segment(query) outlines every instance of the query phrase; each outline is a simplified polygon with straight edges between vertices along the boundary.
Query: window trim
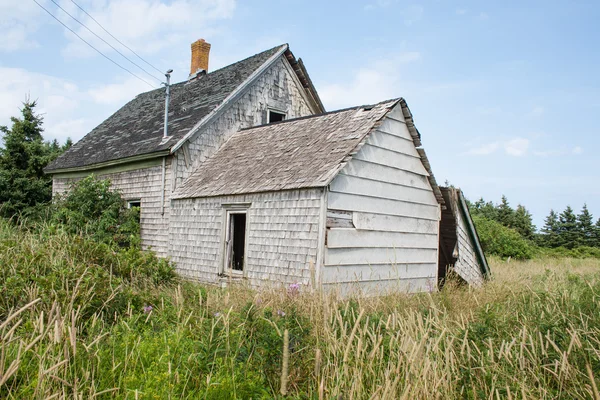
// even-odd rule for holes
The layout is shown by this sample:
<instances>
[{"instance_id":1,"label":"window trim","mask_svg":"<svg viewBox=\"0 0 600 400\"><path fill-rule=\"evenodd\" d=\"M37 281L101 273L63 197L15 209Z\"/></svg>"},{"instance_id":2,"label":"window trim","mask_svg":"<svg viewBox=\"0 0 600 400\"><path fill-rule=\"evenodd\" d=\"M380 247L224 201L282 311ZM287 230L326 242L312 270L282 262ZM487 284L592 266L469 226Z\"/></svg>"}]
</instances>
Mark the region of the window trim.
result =
<instances>
[{"instance_id":1,"label":"window trim","mask_svg":"<svg viewBox=\"0 0 600 400\"><path fill-rule=\"evenodd\" d=\"M283 119L280 121L275 121L278 122L285 121L287 118L287 114L285 111L274 108L267 108L267 124L270 124L271 122L271 114L272 112L278 114L283 115Z\"/></svg>"},{"instance_id":2,"label":"window trim","mask_svg":"<svg viewBox=\"0 0 600 400\"><path fill-rule=\"evenodd\" d=\"M133 207L137 207L141 209L141 199L128 199L127 202L127 208L130 209ZM131 203L139 203L139 205L134 205Z\"/></svg>"},{"instance_id":3,"label":"window trim","mask_svg":"<svg viewBox=\"0 0 600 400\"><path fill-rule=\"evenodd\" d=\"M221 264L219 274L223 276L235 278L245 278L247 275L247 260L250 218L249 208L251 203L230 203L228 204L222 204L224 212L223 217L222 244L221 248L222 250ZM231 216L236 214L245 214L246 218L244 241L244 246L243 265L241 271L228 268L229 254L228 238L230 234L231 220Z\"/></svg>"}]
</instances>

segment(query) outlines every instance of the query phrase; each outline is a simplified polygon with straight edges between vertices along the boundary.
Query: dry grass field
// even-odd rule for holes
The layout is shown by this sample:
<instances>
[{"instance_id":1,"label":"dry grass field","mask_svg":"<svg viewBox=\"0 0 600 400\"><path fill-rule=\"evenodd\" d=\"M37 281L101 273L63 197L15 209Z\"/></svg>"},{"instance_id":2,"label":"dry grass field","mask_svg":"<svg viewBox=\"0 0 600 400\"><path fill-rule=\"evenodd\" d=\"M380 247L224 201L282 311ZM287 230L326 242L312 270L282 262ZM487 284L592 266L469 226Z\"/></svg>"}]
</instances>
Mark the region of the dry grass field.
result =
<instances>
[{"instance_id":1,"label":"dry grass field","mask_svg":"<svg viewBox=\"0 0 600 400\"><path fill-rule=\"evenodd\" d=\"M600 375L600 261L570 259L517 262L490 260L494 279L478 290L450 283L440 292L414 295L398 294L384 297L340 299L301 287L259 292L243 288L219 289L166 278L162 272L140 267L127 268L127 259L116 257L110 250L83 239L56 232L29 233L0 223L0 399L101 399L116 398L139 399L246 399L253 398L342 399L600 399L596 382Z\"/></svg>"}]
</instances>

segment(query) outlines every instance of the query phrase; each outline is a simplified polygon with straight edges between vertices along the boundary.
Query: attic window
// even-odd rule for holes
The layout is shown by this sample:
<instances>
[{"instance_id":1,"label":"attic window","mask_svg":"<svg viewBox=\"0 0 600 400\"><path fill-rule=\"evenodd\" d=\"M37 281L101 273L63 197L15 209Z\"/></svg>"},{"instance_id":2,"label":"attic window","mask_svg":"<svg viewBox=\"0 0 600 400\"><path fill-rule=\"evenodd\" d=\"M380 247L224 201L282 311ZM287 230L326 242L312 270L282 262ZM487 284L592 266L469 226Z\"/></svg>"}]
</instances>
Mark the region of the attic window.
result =
<instances>
[{"instance_id":1,"label":"attic window","mask_svg":"<svg viewBox=\"0 0 600 400\"><path fill-rule=\"evenodd\" d=\"M279 122L285 120L286 114L284 113L272 110L268 110L268 119L267 123Z\"/></svg>"}]
</instances>

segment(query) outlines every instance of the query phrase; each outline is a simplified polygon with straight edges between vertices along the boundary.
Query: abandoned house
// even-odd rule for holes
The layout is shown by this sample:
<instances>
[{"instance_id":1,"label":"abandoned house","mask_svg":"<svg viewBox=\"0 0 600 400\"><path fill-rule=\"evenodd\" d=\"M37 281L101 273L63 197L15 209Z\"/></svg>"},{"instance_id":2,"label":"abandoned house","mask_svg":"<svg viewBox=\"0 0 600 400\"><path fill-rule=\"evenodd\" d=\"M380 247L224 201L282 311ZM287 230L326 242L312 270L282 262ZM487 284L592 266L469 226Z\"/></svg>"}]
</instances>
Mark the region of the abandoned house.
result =
<instances>
[{"instance_id":1,"label":"abandoned house","mask_svg":"<svg viewBox=\"0 0 600 400\"><path fill-rule=\"evenodd\" d=\"M191 73L187 81L171 85L167 125L165 129L165 88L143 93L117 111L46 168L53 177L53 193L68 191L71 183L89 174L109 179L131 205L140 207L142 245L175 262L180 275L218 285L240 280L254 286L298 283L346 292L356 290L371 293L396 290L409 291L435 290L451 268L468 283L479 285L490 272L460 189L438 187L406 101L400 98L327 113L301 60L297 60L287 45L281 45L215 71L208 72L210 45L202 39L192 44Z\"/></svg>"}]
</instances>

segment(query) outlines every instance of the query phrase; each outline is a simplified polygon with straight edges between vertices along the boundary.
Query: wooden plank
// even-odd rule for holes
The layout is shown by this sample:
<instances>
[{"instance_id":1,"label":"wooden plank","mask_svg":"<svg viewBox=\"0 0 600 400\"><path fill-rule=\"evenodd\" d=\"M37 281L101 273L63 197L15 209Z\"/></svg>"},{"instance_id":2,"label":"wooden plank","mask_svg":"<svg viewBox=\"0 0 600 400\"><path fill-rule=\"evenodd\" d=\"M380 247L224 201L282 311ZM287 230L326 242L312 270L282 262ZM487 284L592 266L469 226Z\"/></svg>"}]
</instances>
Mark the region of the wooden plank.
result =
<instances>
[{"instance_id":1,"label":"wooden plank","mask_svg":"<svg viewBox=\"0 0 600 400\"><path fill-rule=\"evenodd\" d=\"M410 232L436 234L438 227L438 221L409 217L388 215L368 213L357 212L353 213L354 219L354 225L357 229L366 230L373 230L395 232Z\"/></svg>"},{"instance_id":2,"label":"wooden plank","mask_svg":"<svg viewBox=\"0 0 600 400\"><path fill-rule=\"evenodd\" d=\"M323 289L330 293L335 293L342 297L351 297L356 296L360 297L367 296L381 296L399 293L431 292L437 289L436 278L416 278L414 279L356 282L348 283L331 283L323 285Z\"/></svg>"},{"instance_id":3,"label":"wooden plank","mask_svg":"<svg viewBox=\"0 0 600 400\"><path fill-rule=\"evenodd\" d=\"M422 263L437 263L437 251L434 249L376 248L354 248L350 249L338 248L327 248L325 252L325 265L331 266L364 264L368 265L381 264L399 264Z\"/></svg>"},{"instance_id":4,"label":"wooden plank","mask_svg":"<svg viewBox=\"0 0 600 400\"><path fill-rule=\"evenodd\" d=\"M375 131L369 135L366 141L367 144L373 145L382 148L409 155L413 157L420 157L412 140L404 137L401 137L380 131Z\"/></svg>"},{"instance_id":5,"label":"wooden plank","mask_svg":"<svg viewBox=\"0 0 600 400\"><path fill-rule=\"evenodd\" d=\"M388 114L388 118L389 117L402 122L405 122L405 118L402 109L401 105L398 104L398 105L393 108Z\"/></svg>"},{"instance_id":6,"label":"wooden plank","mask_svg":"<svg viewBox=\"0 0 600 400\"><path fill-rule=\"evenodd\" d=\"M366 231L349 228L332 228L328 233L327 244L328 248L355 248L360 247L367 248L412 248L435 249L438 247L438 238L436 234L411 233L376 231Z\"/></svg>"},{"instance_id":7,"label":"wooden plank","mask_svg":"<svg viewBox=\"0 0 600 400\"><path fill-rule=\"evenodd\" d=\"M439 205L433 206L387 199L335 192L331 191L328 196L328 208L371 213L411 217L439 221L440 210Z\"/></svg>"},{"instance_id":8,"label":"wooden plank","mask_svg":"<svg viewBox=\"0 0 600 400\"><path fill-rule=\"evenodd\" d=\"M437 271L437 265L433 263L427 264L406 264L402 265L394 264L366 265L325 266L323 270L323 283L334 283L383 280L410 279L428 277L436 277Z\"/></svg>"},{"instance_id":9,"label":"wooden plank","mask_svg":"<svg viewBox=\"0 0 600 400\"><path fill-rule=\"evenodd\" d=\"M366 144L361 149L354 157L360 160L369 161L389 166L418 174L424 176L429 176L429 175L422 163L420 158L414 157L404 154Z\"/></svg>"},{"instance_id":10,"label":"wooden plank","mask_svg":"<svg viewBox=\"0 0 600 400\"><path fill-rule=\"evenodd\" d=\"M413 187L423 189L431 190L431 187L427 177L413 173L412 172L375 163L356 159L354 159L346 165L342 171L345 174L390 183Z\"/></svg>"},{"instance_id":11,"label":"wooden plank","mask_svg":"<svg viewBox=\"0 0 600 400\"><path fill-rule=\"evenodd\" d=\"M355 194L388 199L411 202L412 203L426 204L434 206L438 204L437 200L432 192L428 190L417 189L407 186L402 186L363 178L355 177L343 174L339 174L333 181L330 186L330 190L335 192Z\"/></svg>"},{"instance_id":12,"label":"wooden plank","mask_svg":"<svg viewBox=\"0 0 600 400\"><path fill-rule=\"evenodd\" d=\"M394 119L386 118L382 122L378 128L377 126L377 130L410 140L412 141L412 137L405 123L399 121Z\"/></svg>"}]
</instances>

